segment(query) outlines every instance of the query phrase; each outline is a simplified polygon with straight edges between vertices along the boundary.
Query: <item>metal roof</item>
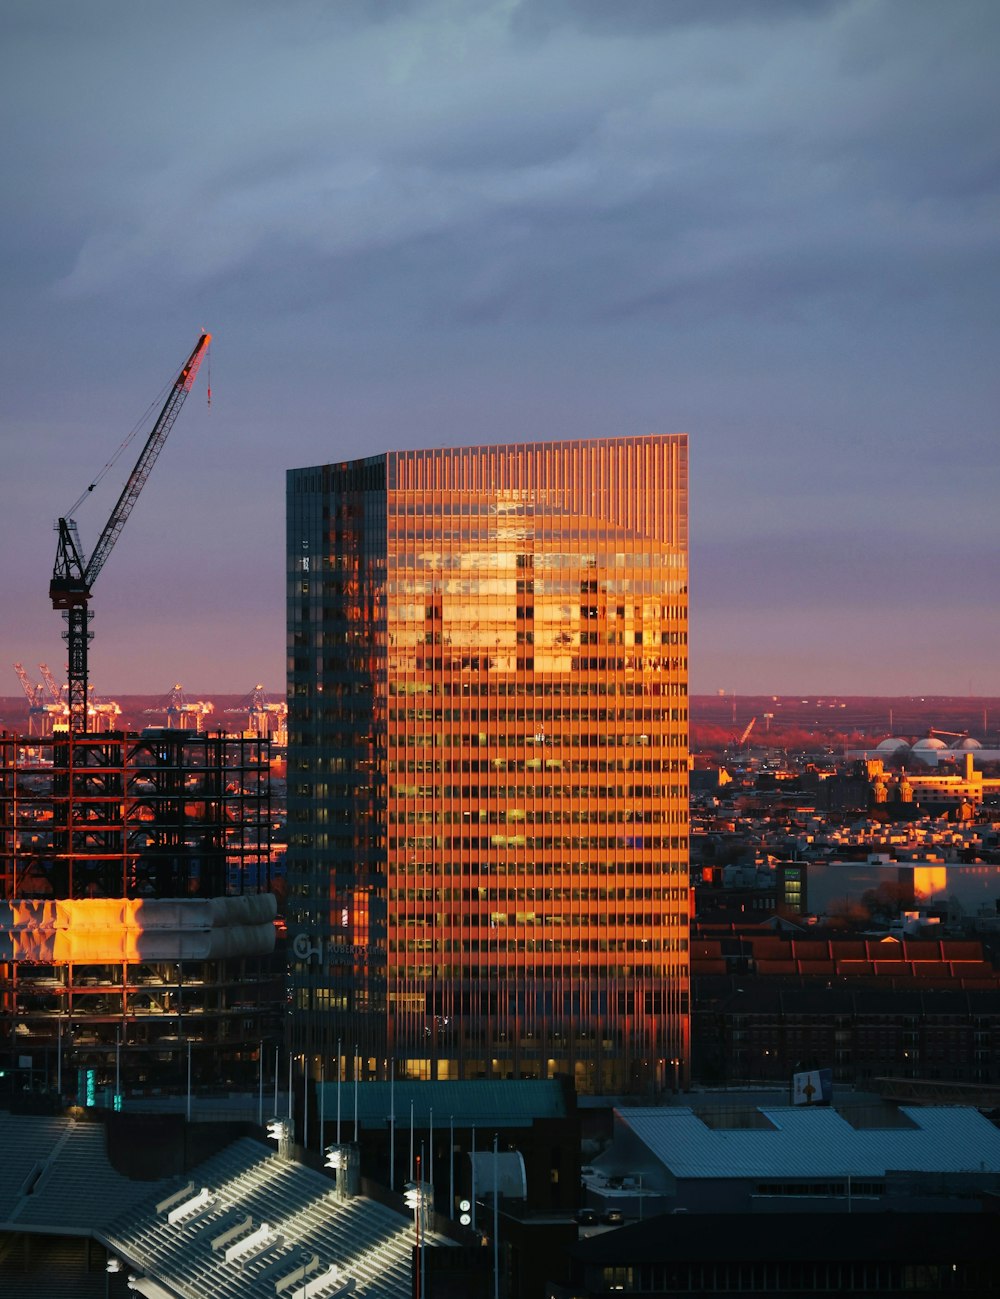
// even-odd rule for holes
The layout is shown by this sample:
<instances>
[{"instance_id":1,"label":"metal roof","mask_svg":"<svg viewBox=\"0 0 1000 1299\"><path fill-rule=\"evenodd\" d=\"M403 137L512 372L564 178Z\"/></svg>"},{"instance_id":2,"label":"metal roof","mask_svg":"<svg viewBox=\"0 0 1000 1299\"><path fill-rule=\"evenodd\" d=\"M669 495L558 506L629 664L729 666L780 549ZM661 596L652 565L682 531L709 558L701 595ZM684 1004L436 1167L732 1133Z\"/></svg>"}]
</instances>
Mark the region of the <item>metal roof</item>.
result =
<instances>
[{"instance_id":1,"label":"metal roof","mask_svg":"<svg viewBox=\"0 0 1000 1299\"><path fill-rule=\"evenodd\" d=\"M124 1262L141 1294L177 1299L331 1299L349 1284L359 1299L409 1299L412 1292L411 1257L414 1234L413 1218L361 1194L340 1200L331 1177L279 1156L258 1141L244 1137L179 1178L140 1182L120 1175L108 1163L104 1124L0 1113L4 1160L0 1172L0 1228L8 1232L93 1236ZM426 1238L429 1245L446 1246L453 1242L430 1230Z\"/></svg>"},{"instance_id":2,"label":"metal roof","mask_svg":"<svg viewBox=\"0 0 1000 1299\"><path fill-rule=\"evenodd\" d=\"M908 1128L856 1129L833 1109L797 1107L760 1109L770 1127L750 1130L709 1128L690 1108L617 1110L616 1121L632 1131L676 1179L822 1178L852 1176L882 1177L889 1171L939 1172L1000 1171L1000 1130L973 1108L957 1107L901 1107L914 1126Z\"/></svg>"},{"instance_id":3,"label":"metal roof","mask_svg":"<svg viewBox=\"0 0 1000 1299\"><path fill-rule=\"evenodd\" d=\"M361 1195L341 1201L330 1178L272 1153L252 1139L243 1138L172 1183L173 1195L153 1197L114 1220L102 1234L113 1251L144 1275L141 1288L151 1281L152 1292L194 1299L292 1299L333 1299L350 1281L359 1299L408 1299L412 1292L411 1257L414 1234L413 1218ZM428 1245L451 1244L435 1232L428 1232Z\"/></svg>"},{"instance_id":4,"label":"metal roof","mask_svg":"<svg viewBox=\"0 0 1000 1299\"><path fill-rule=\"evenodd\" d=\"M134 1181L116 1172L107 1161L104 1125L94 1122L78 1121L68 1118L1 1113L0 1118L0 1146L4 1153L0 1190L0 1226L5 1230L57 1230L67 1234L86 1234L144 1200L159 1183Z\"/></svg>"}]
</instances>

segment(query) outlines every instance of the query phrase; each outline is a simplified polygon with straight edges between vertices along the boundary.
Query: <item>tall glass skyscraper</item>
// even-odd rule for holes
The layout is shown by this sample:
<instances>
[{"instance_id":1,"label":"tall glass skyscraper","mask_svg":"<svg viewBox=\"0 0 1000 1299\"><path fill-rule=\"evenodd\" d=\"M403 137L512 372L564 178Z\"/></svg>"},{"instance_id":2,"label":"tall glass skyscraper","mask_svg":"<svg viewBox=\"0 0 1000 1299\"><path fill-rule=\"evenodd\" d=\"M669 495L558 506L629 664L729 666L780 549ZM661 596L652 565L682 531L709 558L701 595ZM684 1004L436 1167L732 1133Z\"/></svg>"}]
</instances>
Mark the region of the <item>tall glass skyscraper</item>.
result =
<instances>
[{"instance_id":1,"label":"tall glass skyscraper","mask_svg":"<svg viewBox=\"0 0 1000 1299\"><path fill-rule=\"evenodd\" d=\"M289 926L292 943L292 1049L329 1063L340 1054L364 1077L388 1075L430 1079L572 1075L581 1092L648 1091L685 1081L688 1062L687 440L682 434L397 452L289 472L287 487L289 732Z\"/></svg>"}]
</instances>

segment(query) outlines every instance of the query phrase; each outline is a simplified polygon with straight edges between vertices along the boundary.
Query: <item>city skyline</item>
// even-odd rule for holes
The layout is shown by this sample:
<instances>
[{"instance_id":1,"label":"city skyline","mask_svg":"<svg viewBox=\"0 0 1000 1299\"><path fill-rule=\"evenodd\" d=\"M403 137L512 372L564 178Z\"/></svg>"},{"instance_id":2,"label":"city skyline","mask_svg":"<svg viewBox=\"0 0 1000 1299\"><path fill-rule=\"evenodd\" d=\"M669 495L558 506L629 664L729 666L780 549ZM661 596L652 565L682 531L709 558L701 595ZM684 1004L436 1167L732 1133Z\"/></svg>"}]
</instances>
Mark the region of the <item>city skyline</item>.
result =
<instances>
[{"instance_id":1,"label":"city skyline","mask_svg":"<svg viewBox=\"0 0 1000 1299\"><path fill-rule=\"evenodd\" d=\"M211 411L201 376L95 592L91 677L99 694L166 693L176 680L192 693L284 688L282 509L285 469L401 448L687 432L692 449L692 692L1000 695L994 575L987 546L998 482L995 446L997 298L995 4L840 0L593 5L585 0L377 3L142 7L120 3L36 5L13 0L1 15L4 114L3 377L4 482L0 695L17 694L12 662L46 663L63 679L62 625L46 597L56 545L51 525L86 488L206 328L214 333ZM113 487L78 517L85 546L92 545L115 499Z\"/></svg>"}]
</instances>

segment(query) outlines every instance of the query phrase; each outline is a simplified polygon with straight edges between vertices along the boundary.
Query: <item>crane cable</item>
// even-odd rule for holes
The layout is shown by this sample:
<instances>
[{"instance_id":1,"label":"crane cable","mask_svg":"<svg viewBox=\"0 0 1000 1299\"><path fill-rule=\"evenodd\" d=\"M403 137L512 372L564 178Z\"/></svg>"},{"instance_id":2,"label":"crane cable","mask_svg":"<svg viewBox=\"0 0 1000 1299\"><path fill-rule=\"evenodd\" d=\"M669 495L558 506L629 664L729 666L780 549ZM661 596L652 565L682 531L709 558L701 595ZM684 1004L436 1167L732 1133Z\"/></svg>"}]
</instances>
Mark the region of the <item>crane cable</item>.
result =
<instances>
[{"instance_id":1,"label":"crane cable","mask_svg":"<svg viewBox=\"0 0 1000 1299\"><path fill-rule=\"evenodd\" d=\"M147 408L94 480L77 499L66 513L65 518L71 519L88 494L92 493L110 471L122 454L130 445L140 430L148 423L152 414L166 397L167 392L172 385L169 383L164 385L159 394L152 400Z\"/></svg>"}]
</instances>

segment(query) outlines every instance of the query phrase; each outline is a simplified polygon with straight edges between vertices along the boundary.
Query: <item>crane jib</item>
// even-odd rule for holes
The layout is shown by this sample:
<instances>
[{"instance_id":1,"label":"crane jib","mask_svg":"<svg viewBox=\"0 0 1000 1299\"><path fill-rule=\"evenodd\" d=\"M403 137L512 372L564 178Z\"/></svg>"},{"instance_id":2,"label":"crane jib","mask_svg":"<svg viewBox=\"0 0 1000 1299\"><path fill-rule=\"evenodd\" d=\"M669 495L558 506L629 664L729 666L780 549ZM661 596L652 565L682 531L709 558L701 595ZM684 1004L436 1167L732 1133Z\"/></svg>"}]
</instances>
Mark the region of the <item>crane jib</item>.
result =
<instances>
[{"instance_id":1,"label":"crane jib","mask_svg":"<svg viewBox=\"0 0 1000 1299\"><path fill-rule=\"evenodd\" d=\"M68 647L70 724L73 731L85 731L87 711L89 623L91 616L88 607L92 587L121 532L189 392L211 339L211 334L203 333L176 379L124 488L99 537L89 561L84 556L74 520L61 518L58 522L57 554L50 586L50 598L55 609L62 611L68 625L64 634Z\"/></svg>"}]
</instances>

